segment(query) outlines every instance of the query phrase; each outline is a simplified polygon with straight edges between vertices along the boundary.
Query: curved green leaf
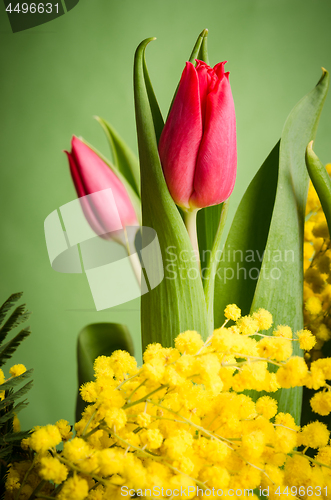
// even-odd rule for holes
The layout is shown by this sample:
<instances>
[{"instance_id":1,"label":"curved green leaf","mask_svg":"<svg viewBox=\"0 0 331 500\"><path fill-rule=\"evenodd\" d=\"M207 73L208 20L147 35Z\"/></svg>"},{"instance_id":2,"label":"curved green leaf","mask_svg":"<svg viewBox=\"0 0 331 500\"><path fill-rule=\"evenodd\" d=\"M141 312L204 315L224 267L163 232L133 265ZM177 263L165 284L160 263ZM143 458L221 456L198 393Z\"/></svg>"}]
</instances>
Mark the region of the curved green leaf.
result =
<instances>
[{"instance_id":1,"label":"curved green leaf","mask_svg":"<svg viewBox=\"0 0 331 500\"><path fill-rule=\"evenodd\" d=\"M190 62L195 65L196 64L195 60L198 59L204 61L209 64L208 60L207 43L208 29L204 29L199 35L188 60ZM179 84L178 83L172 99L171 103L169 107L168 114L169 115L172 105L178 90ZM157 136L158 141L160 136Z\"/></svg>"},{"instance_id":2,"label":"curved green leaf","mask_svg":"<svg viewBox=\"0 0 331 500\"><path fill-rule=\"evenodd\" d=\"M110 124L105 120L96 116L96 120L99 122L103 129L109 142L112 155L115 167L119 170L131 186L138 196L140 196L140 176L139 163L137 158L131 150Z\"/></svg>"},{"instance_id":3,"label":"curved green leaf","mask_svg":"<svg viewBox=\"0 0 331 500\"><path fill-rule=\"evenodd\" d=\"M94 380L94 374L93 367L94 361L97 357L102 355L109 356L116 350L125 350L134 356L134 349L132 340L128 328L124 325L113 323L98 323L88 325L81 330L78 337L77 344L78 378L79 387L84 383ZM76 422L80 419L81 414L86 404L81 398L78 390L76 406Z\"/></svg>"},{"instance_id":4,"label":"curved green leaf","mask_svg":"<svg viewBox=\"0 0 331 500\"><path fill-rule=\"evenodd\" d=\"M278 182L274 208L266 249L262 265L263 272L259 277L252 305L252 311L262 307L270 311L273 315L275 325L286 324L295 332L303 328L303 236L305 212L309 180L306 169L304 156L307 143L315 137L320 115L328 89L329 81L329 74L325 72L315 88L300 101L291 112L285 124L281 137ZM290 412L300 423L302 395L302 388L279 390L276 396L279 402L279 411ZM299 346L295 342L294 349L294 354L300 354Z\"/></svg>"},{"instance_id":5,"label":"curved green leaf","mask_svg":"<svg viewBox=\"0 0 331 500\"><path fill-rule=\"evenodd\" d=\"M145 76L147 70L144 65L144 55L146 46L152 39L147 39L140 44L136 52L134 67L134 84L136 117L141 174L141 193L143 226L151 227L156 231L161 249L165 274L163 281L158 286L142 296L141 309L142 341L143 349L151 342L161 342L166 346L172 345L174 339L180 332L190 329L194 329L200 332L204 338L208 335L208 328L207 317L202 285L196 261L182 260L183 251L187 256L192 256L192 246L181 216L169 193L164 177L158 153L157 141L149 98L146 87ZM160 273L159 265L156 261L153 272ZM149 256L149 266L154 265L153 256Z\"/></svg>"},{"instance_id":6,"label":"curved green leaf","mask_svg":"<svg viewBox=\"0 0 331 500\"><path fill-rule=\"evenodd\" d=\"M143 71L146 89L152 116L156 138L158 144L164 125L164 121L153 89L150 79L145 59L145 54L143 54Z\"/></svg>"},{"instance_id":7,"label":"curved green leaf","mask_svg":"<svg viewBox=\"0 0 331 500\"><path fill-rule=\"evenodd\" d=\"M308 144L306 151L306 164L310 177L321 203L322 208L326 218L330 235L331 233L331 180L329 175L324 166L319 159L312 149L313 141Z\"/></svg>"},{"instance_id":8,"label":"curved green leaf","mask_svg":"<svg viewBox=\"0 0 331 500\"><path fill-rule=\"evenodd\" d=\"M220 327L224 321L224 310L227 304L236 303L241 309L243 315L249 314L257 283L256 279L261 268L263 256L267 240L274 204L277 184L279 156L279 142L271 152L249 185L238 207L222 252L219 256L219 263L215 280L214 315L215 327Z\"/></svg>"}]
</instances>

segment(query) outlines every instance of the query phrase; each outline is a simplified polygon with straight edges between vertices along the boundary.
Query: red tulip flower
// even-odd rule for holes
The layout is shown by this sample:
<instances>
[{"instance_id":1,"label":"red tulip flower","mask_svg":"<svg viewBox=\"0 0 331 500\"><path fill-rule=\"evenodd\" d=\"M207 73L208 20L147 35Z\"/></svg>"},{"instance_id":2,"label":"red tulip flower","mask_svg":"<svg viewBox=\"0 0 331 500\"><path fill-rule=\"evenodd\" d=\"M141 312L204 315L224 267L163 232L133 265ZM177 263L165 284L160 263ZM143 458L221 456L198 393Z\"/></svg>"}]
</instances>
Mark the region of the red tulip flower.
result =
<instances>
[{"instance_id":1,"label":"red tulip flower","mask_svg":"<svg viewBox=\"0 0 331 500\"><path fill-rule=\"evenodd\" d=\"M234 104L228 77L229 73L224 72L224 62L218 64L212 68L202 61L197 60L197 67L188 61L181 77L180 84L169 115L159 141L159 153L162 166L168 188L176 204L180 206L185 210L193 210L221 203L227 199L232 192L235 183L237 159L236 140L236 125Z\"/></svg>"},{"instance_id":2,"label":"red tulip flower","mask_svg":"<svg viewBox=\"0 0 331 500\"><path fill-rule=\"evenodd\" d=\"M111 238L112 234L107 234L121 229L126 226L134 226L139 224L132 204L124 185L103 160L89 147L75 136L72 139L72 153L66 152L68 156L72 178L86 218L93 230L99 235L105 238ZM111 188L113 200L109 192L104 191L105 195L87 196L107 189ZM114 207L113 199L114 199L116 207Z\"/></svg>"}]
</instances>

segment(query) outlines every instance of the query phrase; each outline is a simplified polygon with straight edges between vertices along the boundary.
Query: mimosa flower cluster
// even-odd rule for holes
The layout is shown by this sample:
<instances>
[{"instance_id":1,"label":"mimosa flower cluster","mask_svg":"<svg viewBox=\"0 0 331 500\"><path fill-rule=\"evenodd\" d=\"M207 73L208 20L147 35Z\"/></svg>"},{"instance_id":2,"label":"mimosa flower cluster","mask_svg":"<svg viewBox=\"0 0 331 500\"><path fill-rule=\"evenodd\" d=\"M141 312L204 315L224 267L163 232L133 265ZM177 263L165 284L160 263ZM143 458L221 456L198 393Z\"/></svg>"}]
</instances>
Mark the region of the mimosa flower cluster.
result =
<instances>
[{"instance_id":1,"label":"mimosa flower cluster","mask_svg":"<svg viewBox=\"0 0 331 500\"><path fill-rule=\"evenodd\" d=\"M11 465L6 484L6 500L26 500L37 497L64 500L114 500L123 498L121 488L134 490L139 497L145 495L145 491L154 487L180 491L182 498L197 498L196 489L221 489L225 492L269 487L269 499L288 499L285 487L302 487L310 498L325 498L327 490L331 491L331 449L329 431L323 423L317 421L300 428L290 414L278 412L276 399L265 394L255 402L242 392L247 389L274 393L277 389L305 385L319 390L311 401L312 409L323 416L331 412L331 392L327 381L331 379L331 358L314 361L309 370L303 358L292 355L293 342L298 342L303 350L310 350L315 344L315 337L306 329L293 334L289 326L277 326L270 337L261 332L272 327L272 315L263 309L243 318L237 305L229 305L225 310L226 321L205 343L196 331L183 332L175 339L175 348L165 348L158 344L149 345L144 354L144 365L137 369L136 360L125 351L116 351L110 357L102 356L94 360L95 380L81 386L81 395L88 404L75 428L74 438L68 422L64 421L38 428L21 444L29 459ZM314 459L306 454L308 448L314 449ZM267 368L271 364L278 368L273 374ZM304 451L296 451L301 444Z\"/></svg>"},{"instance_id":2,"label":"mimosa flower cluster","mask_svg":"<svg viewBox=\"0 0 331 500\"><path fill-rule=\"evenodd\" d=\"M307 200L305 230L304 255L304 304L305 324L312 332L315 336L317 341L314 350L315 352L319 350L326 341L330 340L331 336L331 321L330 317L331 297L331 246L329 233L326 219L316 192L312 184L310 183ZM327 173L331 174L331 163L326 165Z\"/></svg>"}]
</instances>

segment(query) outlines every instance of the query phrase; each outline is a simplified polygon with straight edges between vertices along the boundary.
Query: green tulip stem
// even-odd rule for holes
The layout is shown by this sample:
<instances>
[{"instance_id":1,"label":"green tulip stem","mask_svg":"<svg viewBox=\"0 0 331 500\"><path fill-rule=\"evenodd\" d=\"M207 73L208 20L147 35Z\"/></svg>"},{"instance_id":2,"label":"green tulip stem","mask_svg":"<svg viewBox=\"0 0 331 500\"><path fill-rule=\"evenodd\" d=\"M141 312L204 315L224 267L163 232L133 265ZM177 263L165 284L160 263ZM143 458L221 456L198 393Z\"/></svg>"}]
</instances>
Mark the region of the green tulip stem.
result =
<instances>
[{"instance_id":1,"label":"green tulip stem","mask_svg":"<svg viewBox=\"0 0 331 500\"><path fill-rule=\"evenodd\" d=\"M129 259L136 278L140 288L141 288L141 276L142 270L139 258L137 253L133 253L135 254L129 254Z\"/></svg>"},{"instance_id":2,"label":"green tulip stem","mask_svg":"<svg viewBox=\"0 0 331 500\"><path fill-rule=\"evenodd\" d=\"M205 284L204 290L207 309L207 313L210 326L211 333L213 332L214 326L214 315L213 311L214 295L215 277L218 263L217 258L217 253L220 247L223 232L227 216L229 203L229 198L223 204L219 222L216 234L214 240L210 258L209 264L206 270L204 278Z\"/></svg>"},{"instance_id":3,"label":"green tulip stem","mask_svg":"<svg viewBox=\"0 0 331 500\"><path fill-rule=\"evenodd\" d=\"M198 209L194 209L196 210L188 211L184 211L184 220L192 246L197 262L199 270L200 270L200 261L199 248L197 234L197 215Z\"/></svg>"},{"instance_id":4,"label":"green tulip stem","mask_svg":"<svg viewBox=\"0 0 331 500\"><path fill-rule=\"evenodd\" d=\"M138 284L141 289L141 277L142 269L140 261L137 253L136 252L132 253L131 250L134 246L134 240L130 242L128 236L125 226L124 228L125 243L124 245L127 251L129 257L130 263L138 283Z\"/></svg>"}]
</instances>

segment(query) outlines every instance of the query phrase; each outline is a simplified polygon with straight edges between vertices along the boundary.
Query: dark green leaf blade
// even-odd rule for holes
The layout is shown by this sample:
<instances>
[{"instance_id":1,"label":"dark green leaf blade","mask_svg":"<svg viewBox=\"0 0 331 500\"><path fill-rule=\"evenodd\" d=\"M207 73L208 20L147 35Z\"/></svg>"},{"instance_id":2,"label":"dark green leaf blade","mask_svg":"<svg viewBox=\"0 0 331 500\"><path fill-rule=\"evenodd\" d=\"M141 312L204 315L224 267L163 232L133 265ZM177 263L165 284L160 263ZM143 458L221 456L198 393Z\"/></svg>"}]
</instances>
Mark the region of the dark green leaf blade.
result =
<instances>
[{"instance_id":1,"label":"dark green leaf blade","mask_svg":"<svg viewBox=\"0 0 331 500\"><path fill-rule=\"evenodd\" d=\"M237 210L228 235L216 274L214 312L215 327L220 327L224 321L224 310L227 304L236 303L241 309L243 315L249 314L256 286L257 275L260 271L261 266L268 235L274 204L277 184L279 156L279 143L277 143L251 182L244 195Z\"/></svg>"},{"instance_id":2,"label":"dark green leaf blade","mask_svg":"<svg viewBox=\"0 0 331 500\"><path fill-rule=\"evenodd\" d=\"M141 195L143 211L143 225L155 229L159 241L165 270L167 274L168 248L172 249L178 267L179 261L186 280L181 277L178 269L173 271L175 275L174 280L166 275L161 284L142 296L141 309L142 339L143 349L151 342L161 342L165 346L173 345L173 340L180 332L190 329L194 329L200 332L203 337L208 336L208 324L202 284L196 262L189 262L180 260L181 252L186 252L192 256L192 246L182 219L176 206L169 193L164 177L158 153L157 143L151 109L145 82L144 59L145 48L152 39L147 39L140 44L135 54L134 77L135 105L141 173ZM187 279L191 270L196 271L194 279ZM155 268L154 273L160 272L159 268Z\"/></svg>"},{"instance_id":3,"label":"dark green leaf blade","mask_svg":"<svg viewBox=\"0 0 331 500\"><path fill-rule=\"evenodd\" d=\"M199 210L197 216L197 227L199 247L200 259L202 271L202 275L204 278L204 274L203 270L209 266L210 254L213 247L214 239L216 234L220 219L223 204L219 204Z\"/></svg>"},{"instance_id":4,"label":"dark green leaf blade","mask_svg":"<svg viewBox=\"0 0 331 500\"><path fill-rule=\"evenodd\" d=\"M18 399L24 395L29 391L33 384L33 381L30 381L17 391L16 392L12 392L4 397L6 398L1 401L0 402L0 410L2 410L7 407L11 404L17 399Z\"/></svg>"},{"instance_id":5,"label":"dark green leaf blade","mask_svg":"<svg viewBox=\"0 0 331 500\"><path fill-rule=\"evenodd\" d=\"M17 385L24 380L28 378L32 375L33 371L33 369L29 369L20 375L15 377L13 377L8 380L2 384L0 384L0 391L7 390Z\"/></svg>"},{"instance_id":6,"label":"dark green leaf blade","mask_svg":"<svg viewBox=\"0 0 331 500\"><path fill-rule=\"evenodd\" d=\"M24 408L29 404L24 400L18 404L8 411L3 413L4 414L0 416L0 425L4 424L6 422L12 418L16 415Z\"/></svg>"},{"instance_id":7,"label":"dark green leaf blade","mask_svg":"<svg viewBox=\"0 0 331 500\"><path fill-rule=\"evenodd\" d=\"M4 445L4 444L13 442L18 441L20 441L25 438L29 436L29 432L27 431L22 431L20 432L9 433L4 436L5 437L0 437L0 445Z\"/></svg>"},{"instance_id":8,"label":"dark green leaf blade","mask_svg":"<svg viewBox=\"0 0 331 500\"><path fill-rule=\"evenodd\" d=\"M1 325L7 313L16 302L22 297L23 293L24 292L19 292L11 295L0 308L0 325Z\"/></svg>"},{"instance_id":9,"label":"dark green leaf blade","mask_svg":"<svg viewBox=\"0 0 331 500\"><path fill-rule=\"evenodd\" d=\"M157 142L158 143L164 126L164 122L161 111L158 104L151 82L147 68L144 54L143 61L143 70L145 83L152 116L153 120L155 133Z\"/></svg>"},{"instance_id":10,"label":"dark green leaf blade","mask_svg":"<svg viewBox=\"0 0 331 500\"><path fill-rule=\"evenodd\" d=\"M113 323L97 323L88 325L81 330L78 337L77 344L78 378L79 387L83 384L94 379L93 365L96 358L101 355L110 356L115 350L123 350L128 351L132 356L134 353L133 343L128 328L124 325ZM86 404L81 398L78 391L76 409L76 419L79 420L82 412Z\"/></svg>"},{"instance_id":11,"label":"dark green leaf blade","mask_svg":"<svg viewBox=\"0 0 331 500\"><path fill-rule=\"evenodd\" d=\"M17 348L24 339L29 336L31 332L29 328L30 327L27 327L19 332L16 336L5 344L1 346L0 351L0 366L2 366L7 360L11 358Z\"/></svg>"},{"instance_id":12,"label":"dark green leaf blade","mask_svg":"<svg viewBox=\"0 0 331 500\"><path fill-rule=\"evenodd\" d=\"M115 165L126 179L139 197L140 194L140 179L139 162L135 155L111 125L105 120L99 117L95 117L102 127L109 142Z\"/></svg>"},{"instance_id":13,"label":"dark green leaf blade","mask_svg":"<svg viewBox=\"0 0 331 500\"><path fill-rule=\"evenodd\" d=\"M194 65L196 65L195 59L198 59L204 61L209 64L208 60L207 43L208 29L204 29L199 35L188 60L190 62ZM178 90L179 84L178 83L171 102L168 112L168 116L170 112L173 103Z\"/></svg>"},{"instance_id":14,"label":"dark green leaf blade","mask_svg":"<svg viewBox=\"0 0 331 500\"><path fill-rule=\"evenodd\" d=\"M9 332L17 326L22 323L28 319L31 313L25 310L25 304L18 306L5 323L0 330L0 342L4 342L3 341Z\"/></svg>"},{"instance_id":15,"label":"dark green leaf blade","mask_svg":"<svg viewBox=\"0 0 331 500\"><path fill-rule=\"evenodd\" d=\"M312 141L307 145L306 156L306 164L308 171L310 177L321 203L322 208L326 218L329 230L329 234L331 234L331 180L329 175L324 166L319 159L312 149L313 141Z\"/></svg>"},{"instance_id":16,"label":"dark green leaf blade","mask_svg":"<svg viewBox=\"0 0 331 500\"><path fill-rule=\"evenodd\" d=\"M275 325L286 324L295 332L303 328L303 235L305 211L309 180L305 164L305 152L307 143L314 139L319 119L327 92L329 83L329 74L325 72L315 88L300 101L291 112L285 124L281 137L278 182L275 202L266 249L262 264L264 271L259 277L252 305L252 311L262 307L270 311L273 315ZM275 396L279 402L279 410L291 413L299 424L300 420L302 395L302 388L281 389ZM294 354L300 354L299 346L295 342L294 349Z\"/></svg>"}]
</instances>

